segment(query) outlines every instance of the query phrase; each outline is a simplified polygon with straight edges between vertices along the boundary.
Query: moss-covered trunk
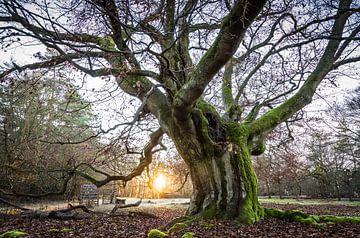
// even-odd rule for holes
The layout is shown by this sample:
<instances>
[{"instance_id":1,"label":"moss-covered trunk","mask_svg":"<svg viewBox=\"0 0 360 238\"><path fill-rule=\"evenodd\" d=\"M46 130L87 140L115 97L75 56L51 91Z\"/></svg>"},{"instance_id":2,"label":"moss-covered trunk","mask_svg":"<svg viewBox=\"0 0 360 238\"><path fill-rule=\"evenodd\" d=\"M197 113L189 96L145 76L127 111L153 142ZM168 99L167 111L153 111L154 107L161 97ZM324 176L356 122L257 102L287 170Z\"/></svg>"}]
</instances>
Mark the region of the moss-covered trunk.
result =
<instances>
[{"instance_id":1,"label":"moss-covered trunk","mask_svg":"<svg viewBox=\"0 0 360 238\"><path fill-rule=\"evenodd\" d=\"M236 123L231 124L224 122L219 118L216 119L216 115L198 111L192 114L191 120L182 123L181 127L172 137L180 154L189 166L193 187L193 192L188 212L189 215L195 215L207 218L219 218L236 219L243 223L253 223L259 220L263 215L263 209L259 204L257 198L257 189L258 191L257 179L251 161L249 140L246 132L246 128Z\"/></svg>"},{"instance_id":2,"label":"moss-covered trunk","mask_svg":"<svg viewBox=\"0 0 360 238\"><path fill-rule=\"evenodd\" d=\"M209 160L192 164L190 168L194 191L191 200L190 206L187 212L191 215L198 214L207 218L217 217L224 218L235 218L244 223L253 223L257 221L261 218L263 213L257 199L257 179L252 167L249 155L246 155L247 152L239 148L239 150L233 151L227 151L221 156L213 158Z\"/></svg>"}]
</instances>

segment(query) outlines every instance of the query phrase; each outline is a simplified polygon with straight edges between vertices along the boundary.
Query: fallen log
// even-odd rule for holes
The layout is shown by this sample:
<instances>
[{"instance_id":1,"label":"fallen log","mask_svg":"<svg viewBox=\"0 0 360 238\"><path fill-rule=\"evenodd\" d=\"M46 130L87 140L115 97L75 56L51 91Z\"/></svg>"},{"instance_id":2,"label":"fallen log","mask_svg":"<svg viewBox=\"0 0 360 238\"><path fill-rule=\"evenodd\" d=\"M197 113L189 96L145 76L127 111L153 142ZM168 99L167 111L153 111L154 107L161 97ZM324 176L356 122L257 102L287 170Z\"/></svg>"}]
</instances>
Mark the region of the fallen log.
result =
<instances>
[{"instance_id":1,"label":"fallen log","mask_svg":"<svg viewBox=\"0 0 360 238\"><path fill-rule=\"evenodd\" d=\"M136 207L140 205L142 201L142 199L141 199L135 203L129 204L116 204L110 213L110 215L112 215L119 209L127 208L132 207Z\"/></svg>"},{"instance_id":2,"label":"fallen log","mask_svg":"<svg viewBox=\"0 0 360 238\"><path fill-rule=\"evenodd\" d=\"M80 215L76 213L74 213L72 212L79 209L86 213L94 213L96 212L92 211L89 209L84 205L79 205L73 206L73 205L69 203L68 206L69 207L65 209L53 210L55 211L50 211L47 217L49 218L58 219L77 219L86 218L87 216Z\"/></svg>"},{"instance_id":3,"label":"fallen log","mask_svg":"<svg viewBox=\"0 0 360 238\"><path fill-rule=\"evenodd\" d=\"M112 209L110 213L107 213L90 210L89 208L84 205L73 205L69 203L67 208L50 211L46 211L36 210L28 208L23 207L8 201L4 199L0 198L0 202L12 207L13 207L22 211L19 215L23 217L30 218L46 218L66 220L77 219L82 219L90 217L84 214L80 214L74 211L80 210L88 214L99 214L104 215L113 216L115 212L119 209L127 208L132 207L136 207L140 205L143 199L141 199L135 203L129 204L116 204L114 208Z\"/></svg>"},{"instance_id":4,"label":"fallen log","mask_svg":"<svg viewBox=\"0 0 360 238\"><path fill-rule=\"evenodd\" d=\"M31 209L23 207L20 206L10 202L2 198L0 198L0 202L7 205L23 211L26 211L31 210Z\"/></svg>"},{"instance_id":5,"label":"fallen log","mask_svg":"<svg viewBox=\"0 0 360 238\"><path fill-rule=\"evenodd\" d=\"M80 209L85 212L88 213L92 213L93 211L89 209L84 205L75 205L75 206L69 203L68 204L68 208L56 210L58 212L69 212L75 210Z\"/></svg>"}]
</instances>

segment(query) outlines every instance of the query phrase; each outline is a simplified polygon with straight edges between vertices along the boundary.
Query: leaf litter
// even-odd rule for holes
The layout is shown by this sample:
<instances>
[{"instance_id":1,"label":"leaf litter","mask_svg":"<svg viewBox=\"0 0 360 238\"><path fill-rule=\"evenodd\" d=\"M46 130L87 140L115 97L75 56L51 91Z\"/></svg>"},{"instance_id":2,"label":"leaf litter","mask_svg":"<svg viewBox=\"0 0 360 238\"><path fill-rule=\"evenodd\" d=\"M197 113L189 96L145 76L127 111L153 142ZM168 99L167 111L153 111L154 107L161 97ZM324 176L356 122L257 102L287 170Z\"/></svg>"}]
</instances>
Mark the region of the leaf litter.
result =
<instances>
[{"instance_id":1,"label":"leaf litter","mask_svg":"<svg viewBox=\"0 0 360 238\"><path fill-rule=\"evenodd\" d=\"M149 230L162 227L168 223L173 219L184 215L186 211L186 206L177 206L170 206L140 207L123 210L116 216L97 215L90 218L79 219L75 220L58 220L46 218L40 218L32 219L21 217L17 215L6 215L0 216L0 234L13 230L17 230L29 233L29 237L33 238L64 237L74 237L85 238L98 237L131 238L146 237ZM360 224L341 223L333 224L329 224L323 227L317 227L309 225L272 218L268 218L262 220L255 224L251 225L240 225L232 221L216 220L198 221L193 223L185 229L178 232L173 233L168 237L180 238L184 233L189 232L193 233L194 237L205 238L270 237L316 237L320 238L343 237L355 237L360 238ZM295 209L314 214L324 214L354 216L360 216L360 206L330 205L304 205L282 204L265 204L266 207L276 208L285 210L290 209Z\"/></svg>"}]
</instances>

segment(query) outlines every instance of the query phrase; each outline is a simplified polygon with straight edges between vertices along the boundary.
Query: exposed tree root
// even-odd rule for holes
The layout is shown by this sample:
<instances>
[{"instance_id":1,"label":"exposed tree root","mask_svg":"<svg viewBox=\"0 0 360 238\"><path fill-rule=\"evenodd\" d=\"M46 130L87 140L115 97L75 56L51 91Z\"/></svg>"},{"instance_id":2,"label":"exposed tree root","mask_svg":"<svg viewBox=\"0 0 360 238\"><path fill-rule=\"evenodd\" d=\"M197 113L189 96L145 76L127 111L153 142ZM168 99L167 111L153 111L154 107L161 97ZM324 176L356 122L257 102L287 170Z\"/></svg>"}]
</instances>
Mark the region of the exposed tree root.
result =
<instances>
[{"instance_id":1,"label":"exposed tree root","mask_svg":"<svg viewBox=\"0 0 360 238\"><path fill-rule=\"evenodd\" d=\"M176 218L168 223L163 227L162 226L161 230L155 229L150 230L147 237L150 238L160 238L167 237L172 233L177 232L183 230L188 227L191 223L198 220L199 218L195 216L186 216L182 217ZM165 231L160 231L162 230L166 230L164 229L169 228ZM189 237L189 234L186 236Z\"/></svg>"},{"instance_id":2,"label":"exposed tree root","mask_svg":"<svg viewBox=\"0 0 360 238\"><path fill-rule=\"evenodd\" d=\"M310 215L302 212L298 210L291 210L285 211L278 209L268 208L264 208L265 217L272 217L280 219L288 220L311 225L320 226L324 226L328 224L335 223L347 222L349 223L360 224L360 217L341 216L325 215ZM147 237L150 238L162 238L167 237L173 233L178 232L187 228L191 223L203 219L199 216L185 216L183 217L177 218L171 221L164 226L159 229L154 229L150 230ZM185 237L192 237L191 232L187 232Z\"/></svg>"},{"instance_id":3,"label":"exposed tree root","mask_svg":"<svg viewBox=\"0 0 360 238\"><path fill-rule=\"evenodd\" d=\"M310 215L302 212L298 210L294 210L284 211L279 209L269 208L264 208L265 212L265 217L273 217L281 219L289 220L307 224L320 226L325 225L329 223L333 223L346 222L360 224L360 217L339 216L327 215Z\"/></svg>"}]
</instances>

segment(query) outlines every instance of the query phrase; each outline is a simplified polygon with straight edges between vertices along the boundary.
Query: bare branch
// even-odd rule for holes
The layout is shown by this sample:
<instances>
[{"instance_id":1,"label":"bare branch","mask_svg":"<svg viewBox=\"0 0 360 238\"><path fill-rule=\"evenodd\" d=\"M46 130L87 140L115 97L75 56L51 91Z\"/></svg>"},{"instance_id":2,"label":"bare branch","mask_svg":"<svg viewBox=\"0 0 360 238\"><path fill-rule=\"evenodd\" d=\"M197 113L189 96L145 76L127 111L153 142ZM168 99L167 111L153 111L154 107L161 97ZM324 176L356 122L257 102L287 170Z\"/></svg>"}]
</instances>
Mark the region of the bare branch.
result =
<instances>
[{"instance_id":1,"label":"bare branch","mask_svg":"<svg viewBox=\"0 0 360 238\"><path fill-rule=\"evenodd\" d=\"M145 145L143 152L143 156L140 162L137 167L132 170L132 172L127 175L111 175L103 171L97 169L93 166L89 164L85 164L83 163L77 166L77 168L75 171L76 174L86 179L98 187L100 187L112 181L116 181L120 180L125 182L129 181L135 177L141 175L145 168L152 162L152 158L153 148L160 144L162 137L164 133L160 128L150 135L150 139L149 143ZM85 166L90 169L94 172L99 173L107 177L105 179L99 180L92 176L87 173L80 171L78 167Z\"/></svg>"},{"instance_id":2,"label":"bare branch","mask_svg":"<svg viewBox=\"0 0 360 238\"><path fill-rule=\"evenodd\" d=\"M69 181L70 181L74 174L71 170L69 173L68 171L68 175L64 181L62 181L62 183L61 188L54 192L48 192L40 194L31 194L20 192L13 190L10 191L12 192L9 192L3 189L0 189L0 193L5 194L3 195L14 196L26 197L35 198L39 198L53 196L59 195L63 195L66 191Z\"/></svg>"}]
</instances>

